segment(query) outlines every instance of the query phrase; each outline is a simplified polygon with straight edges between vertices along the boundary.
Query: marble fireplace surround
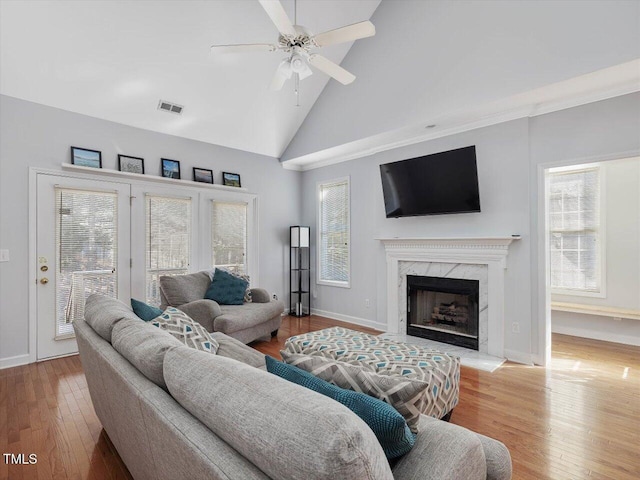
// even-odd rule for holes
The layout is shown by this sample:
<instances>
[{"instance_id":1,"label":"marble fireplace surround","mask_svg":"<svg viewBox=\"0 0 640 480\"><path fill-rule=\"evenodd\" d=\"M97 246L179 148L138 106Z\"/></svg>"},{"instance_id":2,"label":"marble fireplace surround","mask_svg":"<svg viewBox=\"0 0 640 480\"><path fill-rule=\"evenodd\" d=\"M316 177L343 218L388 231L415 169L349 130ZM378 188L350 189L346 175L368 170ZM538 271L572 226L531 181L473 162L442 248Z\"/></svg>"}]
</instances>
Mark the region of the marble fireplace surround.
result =
<instances>
[{"instance_id":1,"label":"marble fireplace surround","mask_svg":"<svg viewBox=\"0 0 640 480\"><path fill-rule=\"evenodd\" d=\"M455 238L379 238L385 247L387 267L387 331L391 333L406 334L406 274L478 280L480 285L479 300L479 352L504 358L504 273L509 245L520 237L509 237Z\"/></svg>"}]
</instances>

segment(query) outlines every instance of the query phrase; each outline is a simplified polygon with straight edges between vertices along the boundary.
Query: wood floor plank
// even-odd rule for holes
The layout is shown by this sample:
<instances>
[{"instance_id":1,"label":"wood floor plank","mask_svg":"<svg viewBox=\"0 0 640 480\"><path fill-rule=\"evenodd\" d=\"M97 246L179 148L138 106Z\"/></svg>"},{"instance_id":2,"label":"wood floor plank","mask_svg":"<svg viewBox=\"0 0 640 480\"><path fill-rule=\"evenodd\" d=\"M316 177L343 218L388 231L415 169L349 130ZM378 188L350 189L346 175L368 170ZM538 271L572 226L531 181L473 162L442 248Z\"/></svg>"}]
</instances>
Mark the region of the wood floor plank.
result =
<instances>
[{"instance_id":1,"label":"wood floor plank","mask_svg":"<svg viewBox=\"0 0 640 480\"><path fill-rule=\"evenodd\" d=\"M460 401L450 421L504 442L511 452L514 468L514 480L567 480L571 479L606 480L637 480L640 476L640 348L553 334L553 362L546 368L526 366L508 362L494 373L461 367ZM130 475L101 426L92 406L90 396L79 358L73 356L0 371L0 450L9 453L38 454L38 464L29 466L8 465L0 458L0 480L30 479L131 479ZM278 358L287 337L337 325L377 334L375 330L316 316L302 318L286 317L277 337L267 341L255 342L252 346L263 353Z\"/></svg>"}]
</instances>

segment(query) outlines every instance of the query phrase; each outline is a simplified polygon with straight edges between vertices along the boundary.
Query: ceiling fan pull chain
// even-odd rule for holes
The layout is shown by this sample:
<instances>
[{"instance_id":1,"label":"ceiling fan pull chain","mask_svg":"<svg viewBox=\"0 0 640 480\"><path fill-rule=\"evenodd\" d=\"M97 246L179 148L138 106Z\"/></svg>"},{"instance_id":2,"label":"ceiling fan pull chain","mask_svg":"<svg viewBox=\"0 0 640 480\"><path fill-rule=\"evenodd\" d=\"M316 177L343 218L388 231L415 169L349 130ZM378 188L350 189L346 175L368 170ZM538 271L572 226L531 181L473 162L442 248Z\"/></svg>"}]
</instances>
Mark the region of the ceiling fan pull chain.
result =
<instances>
[{"instance_id":1,"label":"ceiling fan pull chain","mask_svg":"<svg viewBox=\"0 0 640 480\"><path fill-rule=\"evenodd\" d=\"M296 107L298 107L300 106L299 101L299 76L296 72L295 75L295 85L296 103Z\"/></svg>"}]
</instances>

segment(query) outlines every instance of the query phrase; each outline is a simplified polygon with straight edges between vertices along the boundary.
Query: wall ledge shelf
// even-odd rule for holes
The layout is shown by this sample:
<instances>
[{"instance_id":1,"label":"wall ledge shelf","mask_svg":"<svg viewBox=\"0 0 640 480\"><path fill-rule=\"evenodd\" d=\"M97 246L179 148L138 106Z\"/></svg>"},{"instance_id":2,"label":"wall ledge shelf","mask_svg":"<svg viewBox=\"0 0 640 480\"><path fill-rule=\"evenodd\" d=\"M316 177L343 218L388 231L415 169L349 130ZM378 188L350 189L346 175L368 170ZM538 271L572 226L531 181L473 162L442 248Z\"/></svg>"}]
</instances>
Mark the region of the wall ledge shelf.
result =
<instances>
[{"instance_id":1,"label":"wall ledge shelf","mask_svg":"<svg viewBox=\"0 0 640 480\"><path fill-rule=\"evenodd\" d=\"M61 164L62 169L75 172L114 177L118 178L160 183L171 185L181 186L206 188L227 191L248 193L247 189L243 187L236 187L214 184L210 184L183 179L173 179L154 175L124 172L115 170L80 166L66 163Z\"/></svg>"},{"instance_id":2,"label":"wall ledge shelf","mask_svg":"<svg viewBox=\"0 0 640 480\"><path fill-rule=\"evenodd\" d=\"M622 318L634 320L640 320L640 310L626 309L611 307L570 303L560 302L551 302L551 309L554 311L561 311L565 312L578 313L618 318Z\"/></svg>"}]
</instances>

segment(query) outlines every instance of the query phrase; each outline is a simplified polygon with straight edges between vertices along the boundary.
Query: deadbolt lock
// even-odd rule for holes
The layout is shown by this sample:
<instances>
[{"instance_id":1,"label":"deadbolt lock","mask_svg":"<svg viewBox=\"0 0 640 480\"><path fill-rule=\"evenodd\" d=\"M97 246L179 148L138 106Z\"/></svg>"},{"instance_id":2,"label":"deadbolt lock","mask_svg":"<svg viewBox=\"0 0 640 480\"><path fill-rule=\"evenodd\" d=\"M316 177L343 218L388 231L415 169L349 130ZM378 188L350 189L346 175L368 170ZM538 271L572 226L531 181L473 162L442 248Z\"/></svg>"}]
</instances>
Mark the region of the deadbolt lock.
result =
<instances>
[{"instance_id":1,"label":"deadbolt lock","mask_svg":"<svg viewBox=\"0 0 640 480\"><path fill-rule=\"evenodd\" d=\"M44 265L40 267L40 270L44 272L48 271L48 266L46 265Z\"/></svg>"},{"instance_id":2,"label":"deadbolt lock","mask_svg":"<svg viewBox=\"0 0 640 480\"><path fill-rule=\"evenodd\" d=\"M40 279L40 283L44 285L48 283L49 282L48 278L44 277Z\"/></svg>"}]
</instances>

